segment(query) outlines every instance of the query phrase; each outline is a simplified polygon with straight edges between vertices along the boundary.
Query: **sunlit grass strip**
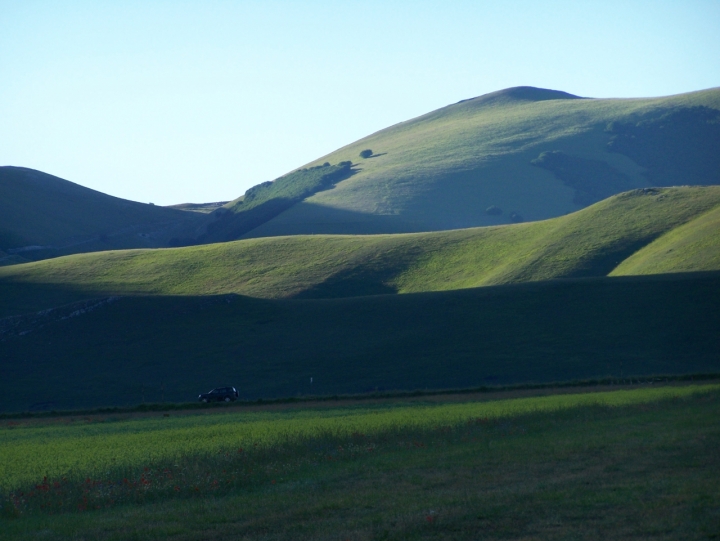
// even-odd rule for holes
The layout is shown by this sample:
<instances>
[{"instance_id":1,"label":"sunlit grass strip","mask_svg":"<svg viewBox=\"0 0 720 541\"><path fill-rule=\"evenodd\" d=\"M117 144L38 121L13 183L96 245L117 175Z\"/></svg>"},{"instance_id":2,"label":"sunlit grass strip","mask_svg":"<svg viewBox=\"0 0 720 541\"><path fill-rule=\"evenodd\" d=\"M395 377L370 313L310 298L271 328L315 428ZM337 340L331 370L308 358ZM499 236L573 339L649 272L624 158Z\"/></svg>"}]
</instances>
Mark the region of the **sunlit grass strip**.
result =
<instances>
[{"instance_id":1,"label":"sunlit grass strip","mask_svg":"<svg viewBox=\"0 0 720 541\"><path fill-rule=\"evenodd\" d=\"M195 415L179 418L150 418L82 425L3 428L0 432L0 486L5 492L46 477L101 475L107 470L121 468L131 469L183 457L206 455L240 447L250 448L300 444L317 439L350 437L354 432L374 436L389 432L423 430L456 425L478 418L491 420L527 414L558 411L587 406L617 407L683 397L720 390L720 384L680 386L498 400L494 401L425 405L391 405L374 407L309 410L275 413L249 413L210 415Z\"/></svg>"}]
</instances>

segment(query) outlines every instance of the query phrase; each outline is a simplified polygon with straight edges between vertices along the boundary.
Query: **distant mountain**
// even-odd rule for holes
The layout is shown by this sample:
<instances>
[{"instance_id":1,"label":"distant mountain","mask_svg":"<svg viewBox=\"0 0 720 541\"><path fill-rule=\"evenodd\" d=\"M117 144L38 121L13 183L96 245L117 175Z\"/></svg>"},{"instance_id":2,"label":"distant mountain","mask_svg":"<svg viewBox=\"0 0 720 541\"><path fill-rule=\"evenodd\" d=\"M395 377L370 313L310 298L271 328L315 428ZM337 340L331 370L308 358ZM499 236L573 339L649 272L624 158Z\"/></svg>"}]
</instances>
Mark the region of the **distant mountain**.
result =
<instances>
[{"instance_id":1,"label":"distant mountain","mask_svg":"<svg viewBox=\"0 0 720 541\"><path fill-rule=\"evenodd\" d=\"M167 246L170 238L199 234L197 228L207 219L201 214L130 201L110 196L57 177L27 168L0 166L0 251L0 265L25 260L33 260L73 253L114 249Z\"/></svg>"},{"instance_id":2,"label":"distant mountain","mask_svg":"<svg viewBox=\"0 0 720 541\"><path fill-rule=\"evenodd\" d=\"M290 205L250 230L229 230L214 240L308 233L386 233L440 230L539 220L570 213L615 194L636 188L656 186L720 184L720 88L667 97L640 99L587 99L559 91L528 87L516 87L469 99L380 131L309 163L304 169L352 161L351 175ZM372 150L370 157L359 157L362 150ZM234 219L230 212L225 219Z\"/></svg>"}]
</instances>

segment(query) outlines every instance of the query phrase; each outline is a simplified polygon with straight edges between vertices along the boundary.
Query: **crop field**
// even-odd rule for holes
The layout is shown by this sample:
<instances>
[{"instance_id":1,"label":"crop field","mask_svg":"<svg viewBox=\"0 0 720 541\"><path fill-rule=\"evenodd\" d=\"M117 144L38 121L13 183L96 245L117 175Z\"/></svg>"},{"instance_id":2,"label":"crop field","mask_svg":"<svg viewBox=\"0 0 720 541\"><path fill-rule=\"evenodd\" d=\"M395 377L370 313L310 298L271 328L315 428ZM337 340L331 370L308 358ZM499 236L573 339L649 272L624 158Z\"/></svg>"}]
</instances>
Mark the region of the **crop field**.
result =
<instances>
[{"instance_id":1,"label":"crop field","mask_svg":"<svg viewBox=\"0 0 720 541\"><path fill-rule=\"evenodd\" d=\"M598 393L576 394L442 405L395 405L369 409L365 408L298 411L287 413L237 413L221 415L194 415L177 418L157 418L111 422L93 422L55 426L27 427L16 431L12 423L3 431L0 455L0 487L14 489L45 477L56 478L77 472L83 478L101 475L112 467L130 468L171 462L185 456L211 455L249 447L269 448L325 440L342 439L361 433L372 437L387 432L417 431L461 424L473 419L496 419L536 412L545 412L591 405L617 406L651 401L720 389L720 384L692 387L674 387Z\"/></svg>"},{"instance_id":2,"label":"crop field","mask_svg":"<svg viewBox=\"0 0 720 541\"><path fill-rule=\"evenodd\" d=\"M678 532L705 539L720 522L720 489L711 481L720 467L718 455L720 384L676 386L645 386L640 388L467 401L436 401L420 398L364 404L254 411L221 408L183 414L105 415L6 420L0 426L0 538L35 539L40 531L49 539L144 539L148 538L209 539L475 539L481 530L487 538L528 536L552 539L574 534L595 539L613 531L620 538L655 532L654 538L677 538ZM628 515L639 503L650 508L648 518L633 522ZM691 519L680 514L692 508ZM537 516L524 515L534 509Z\"/></svg>"}]
</instances>

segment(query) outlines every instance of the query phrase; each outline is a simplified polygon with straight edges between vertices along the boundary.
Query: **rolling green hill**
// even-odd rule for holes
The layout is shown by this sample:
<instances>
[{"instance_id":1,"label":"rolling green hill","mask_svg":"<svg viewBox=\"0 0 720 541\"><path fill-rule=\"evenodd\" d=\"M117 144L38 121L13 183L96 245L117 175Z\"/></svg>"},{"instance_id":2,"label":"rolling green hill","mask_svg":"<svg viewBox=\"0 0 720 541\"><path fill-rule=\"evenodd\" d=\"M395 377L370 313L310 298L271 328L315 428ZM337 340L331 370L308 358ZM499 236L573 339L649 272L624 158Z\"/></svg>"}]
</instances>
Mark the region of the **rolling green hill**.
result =
<instances>
[{"instance_id":1,"label":"rolling green hill","mask_svg":"<svg viewBox=\"0 0 720 541\"><path fill-rule=\"evenodd\" d=\"M23 260L34 260L72 253L127 248L166 246L170 238L181 235L195 234L206 218L198 214L120 199L32 169L5 166L0 168L0 251L0 264L15 263Z\"/></svg>"},{"instance_id":2,"label":"rolling green hill","mask_svg":"<svg viewBox=\"0 0 720 541\"><path fill-rule=\"evenodd\" d=\"M720 88L667 97L642 99L583 99L563 92L520 86L463 101L388 128L346 146L305 166L352 161L354 174L331 189L319 191L243 235L254 237L310 233L385 233L440 230L538 220L566 214L620 192L642 187L694 184L720 184ZM374 154L366 160L358 156L363 149L371 149Z\"/></svg>"},{"instance_id":3,"label":"rolling green hill","mask_svg":"<svg viewBox=\"0 0 720 541\"><path fill-rule=\"evenodd\" d=\"M162 250L129 250L75 255L45 261L0 268L0 317L32 312L80 300L111 295L211 295L233 293L263 298L322 298L448 290L502 284L579 277L695 271L720 270L720 236L718 229L720 186L636 190L615 196L570 215L533 223L416 234L357 236L300 236L251 239L227 243Z\"/></svg>"},{"instance_id":4,"label":"rolling green hill","mask_svg":"<svg viewBox=\"0 0 720 541\"><path fill-rule=\"evenodd\" d=\"M144 247L185 246L245 238L305 234L368 234L435 231L541 220L568 214L618 193L653 186L720 184L720 88L661 98L635 99L588 99L557 91L519 86L466 100L380 131L269 182L261 183L225 205L188 204L165 208L118 199L34 170L12 167L0 167L0 249L8 255L0 257L0 265L81 252ZM363 150L373 153L361 158Z\"/></svg>"},{"instance_id":5,"label":"rolling green hill","mask_svg":"<svg viewBox=\"0 0 720 541\"><path fill-rule=\"evenodd\" d=\"M518 383L563 381L599 377L622 377L719 371L720 272L652 276L578 279L428 293L317 300L270 300L231 295L204 297L173 296L109 298L3 322L0 349L0 411L73 408L135 404L145 401L187 401L217 385L235 385L245 398L364 392L377 389L435 389Z\"/></svg>"}]
</instances>

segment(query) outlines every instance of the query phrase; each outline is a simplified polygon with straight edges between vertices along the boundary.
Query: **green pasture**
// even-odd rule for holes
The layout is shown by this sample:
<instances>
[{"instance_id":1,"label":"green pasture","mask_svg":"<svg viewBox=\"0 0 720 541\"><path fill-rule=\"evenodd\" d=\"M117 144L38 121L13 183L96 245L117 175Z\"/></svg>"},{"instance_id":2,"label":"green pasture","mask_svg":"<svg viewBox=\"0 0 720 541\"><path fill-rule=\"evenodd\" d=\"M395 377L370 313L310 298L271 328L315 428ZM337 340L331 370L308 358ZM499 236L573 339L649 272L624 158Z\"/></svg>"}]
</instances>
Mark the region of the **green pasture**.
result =
<instances>
[{"instance_id":1,"label":"green pasture","mask_svg":"<svg viewBox=\"0 0 720 541\"><path fill-rule=\"evenodd\" d=\"M46 261L0 268L0 317L30 312L93 297L109 295L213 295L233 293L263 298L319 298L445 290L572 277L719 270L720 238L717 221L720 187L694 187L627 192L573 214L541 222L420 234L357 236L303 236L267 238L166 250L129 250L75 255Z\"/></svg>"},{"instance_id":2,"label":"green pasture","mask_svg":"<svg viewBox=\"0 0 720 541\"><path fill-rule=\"evenodd\" d=\"M274 180L265 182L250 188L241 197L229 202L215 214L215 220L206 225L205 232L195 240L189 239L192 244L235 240L269 220L282 213L292 206L319 191L330 189L337 183L353 175L352 163L348 161L334 166L327 163L315 167L299 169Z\"/></svg>"},{"instance_id":3,"label":"green pasture","mask_svg":"<svg viewBox=\"0 0 720 541\"><path fill-rule=\"evenodd\" d=\"M296 445L314 441L348 439L354 434L376 437L385 433L428 430L459 425L474 419L495 420L533 413L550 412L589 406L616 407L684 397L720 390L720 384L649 388L475 402L423 405L399 403L366 407L315 409L284 412L234 413L199 413L167 418L160 416L123 420L95 416L64 425L62 418L56 426L51 421L46 424L21 426L6 420L0 427L0 488L5 492L41 481L44 476L54 480L69 475L81 479L88 477L105 477L108 470L140 470L147 466L155 467L189 456L204 456L245 448Z\"/></svg>"},{"instance_id":4,"label":"green pasture","mask_svg":"<svg viewBox=\"0 0 720 541\"><path fill-rule=\"evenodd\" d=\"M712 539L720 522L717 512L720 496L717 486L720 400L719 385L646 387L630 390L452 403L396 402L366 406L320 408L267 412L190 414L183 417L121 418L96 417L30 421L0 428L2 462L15 461L13 488L5 488L0 503L0 539L263 539L359 539L500 539L515 538Z\"/></svg>"}]
</instances>

